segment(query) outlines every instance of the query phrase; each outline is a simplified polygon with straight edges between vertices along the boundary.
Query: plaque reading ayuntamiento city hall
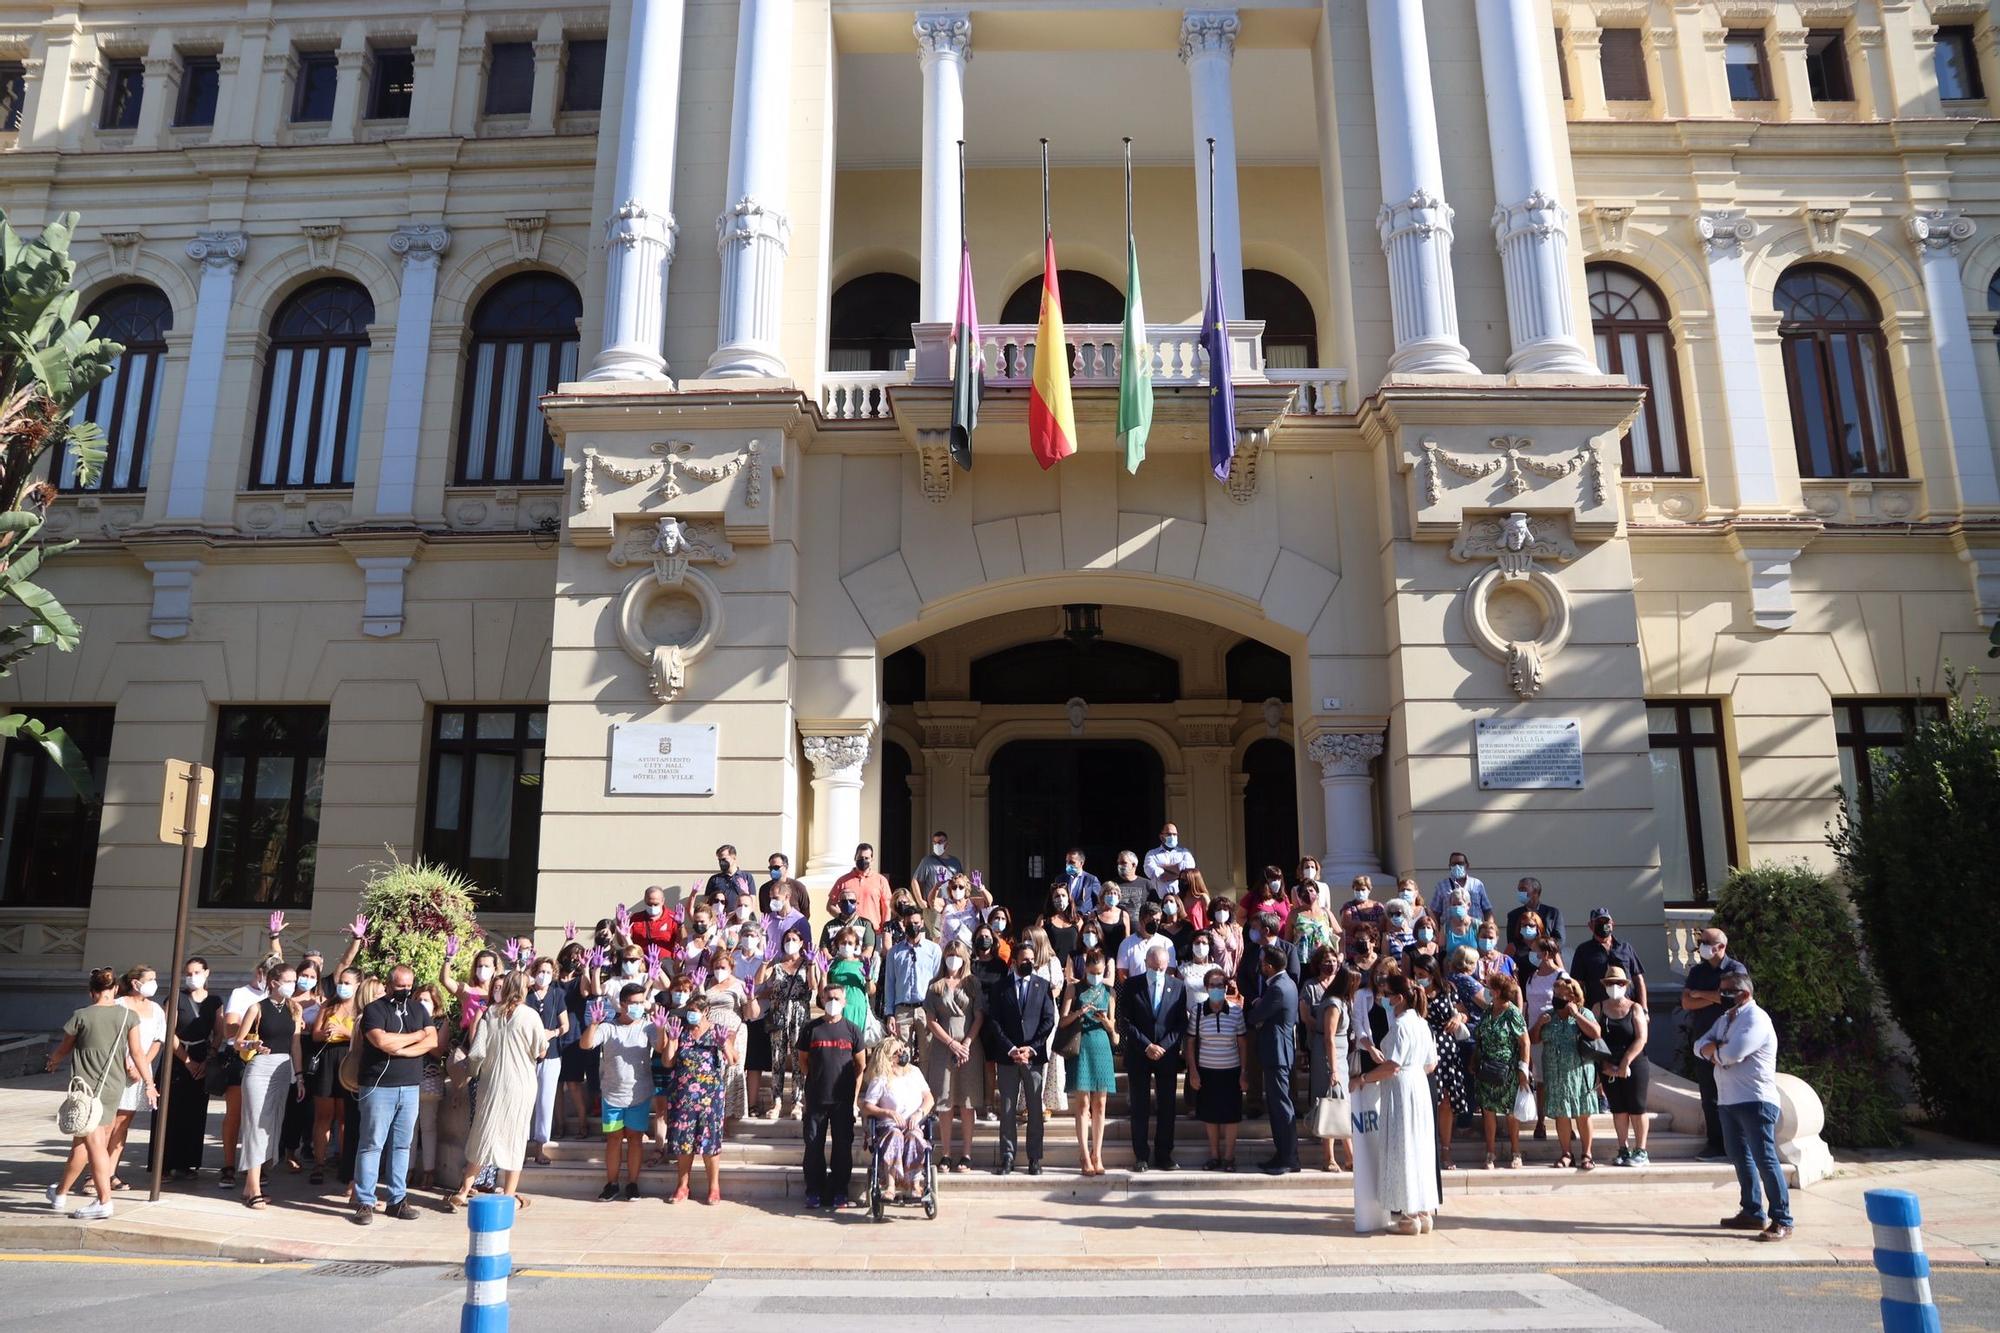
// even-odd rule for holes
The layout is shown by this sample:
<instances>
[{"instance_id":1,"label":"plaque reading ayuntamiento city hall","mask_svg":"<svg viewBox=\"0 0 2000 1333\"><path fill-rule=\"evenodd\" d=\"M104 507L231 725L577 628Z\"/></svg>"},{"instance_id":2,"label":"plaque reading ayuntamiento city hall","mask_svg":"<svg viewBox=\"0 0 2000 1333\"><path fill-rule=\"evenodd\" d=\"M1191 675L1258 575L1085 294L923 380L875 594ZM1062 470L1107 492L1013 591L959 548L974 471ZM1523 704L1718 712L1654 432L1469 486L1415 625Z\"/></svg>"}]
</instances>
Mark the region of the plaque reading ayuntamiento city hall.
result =
<instances>
[{"instance_id":1,"label":"plaque reading ayuntamiento city hall","mask_svg":"<svg viewBox=\"0 0 2000 1333\"><path fill-rule=\"evenodd\" d=\"M613 724L610 729L611 744L609 790L613 794L714 795L717 765L717 727L712 724Z\"/></svg>"},{"instance_id":2,"label":"plaque reading ayuntamiento city hall","mask_svg":"<svg viewBox=\"0 0 2000 1333\"><path fill-rule=\"evenodd\" d=\"M1523 718L1519 719L1481 719L1476 722L1476 754L1480 789L1581 789L1584 785L1580 724L1576 718Z\"/></svg>"}]
</instances>

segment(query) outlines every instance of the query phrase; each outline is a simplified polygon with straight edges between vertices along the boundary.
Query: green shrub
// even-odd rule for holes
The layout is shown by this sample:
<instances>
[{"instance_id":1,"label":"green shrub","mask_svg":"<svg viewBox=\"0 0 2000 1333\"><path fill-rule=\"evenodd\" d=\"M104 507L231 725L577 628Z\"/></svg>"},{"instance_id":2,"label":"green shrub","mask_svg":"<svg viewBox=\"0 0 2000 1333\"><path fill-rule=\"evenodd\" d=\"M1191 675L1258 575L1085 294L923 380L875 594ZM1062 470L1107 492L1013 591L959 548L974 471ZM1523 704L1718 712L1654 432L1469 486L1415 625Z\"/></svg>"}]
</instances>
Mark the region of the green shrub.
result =
<instances>
[{"instance_id":1,"label":"green shrub","mask_svg":"<svg viewBox=\"0 0 2000 1333\"><path fill-rule=\"evenodd\" d=\"M1874 784L1866 817L1858 824L1842 820L1831 839L1845 870L1890 1010L1914 1048L1917 1095L1928 1115L1947 1132L1989 1140L2000 1138L2000 1120L1993 1116L1989 1078L2000 1059L2000 1034L1993 1021L2000 1000L2000 973L1980 962L1978 928L1995 896L1991 878L2000 859L2000 728L1987 701L1976 697L1951 703L1944 719L1921 724L1900 754L1871 756Z\"/></svg>"},{"instance_id":2,"label":"green shrub","mask_svg":"<svg viewBox=\"0 0 2000 1333\"><path fill-rule=\"evenodd\" d=\"M390 861L369 866L359 910L368 918L367 937L357 963L365 974L383 976L398 962L412 967L420 984L436 981L445 956L447 936L456 936L461 947L454 961L454 975L463 980L470 970L472 957L484 940L475 916L472 883L454 870L423 861L405 862L392 853Z\"/></svg>"},{"instance_id":3,"label":"green shrub","mask_svg":"<svg viewBox=\"0 0 2000 1333\"><path fill-rule=\"evenodd\" d=\"M1713 924L1728 934L1730 954L1746 965L1754 976L1757 1003L1769 1013L1778 1034L1780 1069L1803 1077L1819 1094L1826 1109L1825 1139L1838 1147L1877 1147L1902 1142L1904 1132L1887 1058L1881 1048L1875 1017L1875 986L1865 967L1855 923L1845 901L1828 878L1803 863L1781 864L1767 862L1733 872L1716 899Z\"/></svg>"}]
</instances>

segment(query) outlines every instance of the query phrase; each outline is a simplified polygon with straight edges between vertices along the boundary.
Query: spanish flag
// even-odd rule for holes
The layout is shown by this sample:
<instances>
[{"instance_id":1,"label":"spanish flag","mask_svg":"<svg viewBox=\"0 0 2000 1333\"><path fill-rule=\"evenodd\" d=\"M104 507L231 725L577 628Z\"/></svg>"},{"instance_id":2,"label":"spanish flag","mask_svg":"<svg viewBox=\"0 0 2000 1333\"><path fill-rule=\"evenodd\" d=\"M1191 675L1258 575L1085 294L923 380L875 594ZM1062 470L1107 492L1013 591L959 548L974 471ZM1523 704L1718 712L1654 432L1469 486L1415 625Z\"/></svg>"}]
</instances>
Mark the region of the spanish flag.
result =
<instances>
[{"instance_id":1,"label":"spanish flag","mask_svg":"<svg viewBox=\"0 0 2000 1333\"><path fill-rule=\"evenodd\" d=\"M1052 232L1048 222L1047 147L1044 140L1045 263L1042 298L1032 377L1028 424L1031 449L1044 470L1076 451L1076 436L1069 381L1069 358L1062 316Z\"/></svg>"}]
</instances>

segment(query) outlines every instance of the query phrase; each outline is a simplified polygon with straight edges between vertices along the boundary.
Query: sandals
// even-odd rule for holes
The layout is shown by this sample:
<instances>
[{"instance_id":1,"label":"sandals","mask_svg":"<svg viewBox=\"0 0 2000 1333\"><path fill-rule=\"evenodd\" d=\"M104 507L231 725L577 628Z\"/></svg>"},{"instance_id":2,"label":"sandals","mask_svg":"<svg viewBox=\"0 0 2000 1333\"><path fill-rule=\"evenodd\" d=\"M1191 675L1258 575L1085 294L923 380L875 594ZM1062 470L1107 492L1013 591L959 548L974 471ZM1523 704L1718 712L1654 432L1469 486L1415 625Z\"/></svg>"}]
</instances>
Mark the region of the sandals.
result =
<instances>
[{"instance_id":1,"label":"sandals","mask_svg":"<svg viewBox=\"0 0 2000 1333\"><path fill-rule=\"evenodd\" d=\"M1550 1164L1553 1169L1564 1169L1569 1168L1573 1165L1571 1157L1567 1152L1560 1155Z\"/></svg>"},{"instance_id":2,"label":"sandals","mask_svg":"<svg viewBox=\"0 0 2000 1333\"><path fill-rule=\"evenodd\" d=\"M114 1176L110 1183L110 1189L115 1192L129 1191L131 1186L120 1178Z\"/></svg>"},{"instance_id":3,"label":"sandals","mask_svg":"<svg viewBox=\"0 0 2000 1333\"><path fill-rule=\"evenodd\" d=\"M1494 1154L1489 1153L1485 1155L1484 1168L1489 1171L1496 1169L1496 1159Z\"/></svg>"},{"instance_id":4,"label":"sandals","mask_svg":"<svg viewBox=\"0 0 2000 1333\"><path fill-rule=\"evenodd\" d=\"M532 1201L526 1196L516 1194L507 1196L514 1201L517 1211L526 1211L529 1207Z\"/></svg>"},{"instance_id":5,"label":"sandals","mask_svg":"<svg viewBox=\"0 0 2000 1333\"><path fill-rule=\"evenodd\" d=\"M267 1208L269 1200L265 1195L260 1194L246 1197L243 1201L245 1207L254 1210L263 1210Z\"/></svg>"},{"instance_id":6,"label":"sandals","mask_svg":"<svg viewBox=\"0 0 2000 1333\"><path fill-rule=\"evenodd\" d=\"M1523 1158L1517 1153L1513 1154L1509 1163L1509 1169L1521 1169L1523 1166Z\"/></svg>"},{"instance_id":7,"label":"sandals","mask_svg":"<svg viewBox=\"0 0 2000 1333\"><path fill-rule=\"evenodd\" d=\"M1597 1168L1594 1160L1590 1155L1586 1154L1578 1162L1576 1168L1579 1172L1588 1172L1593 1171Z\"/></svg>"},{"instance_id":8,"label":"sandals","mask_svg":"<svg viewBox=\"0 0 2000 1333\"><path fill-rule=\"evenodd\" d=\"M443 1197L442 1202L448 1212L455 1213L469 1206L469 1199L463 1192L454 1192Z\"/></svg>"},{"instance_id":9,"label":"sandals","mask_svg":"<svg viewBox=\"0 0 2000 1333\"><path fill-rule=\"evenodd\" d=\"M324 1183L324 1169L316 1166L311 1172L308 1178L310 1184L315 1185L320 1185Z\"/></svg>"}]
</instances>

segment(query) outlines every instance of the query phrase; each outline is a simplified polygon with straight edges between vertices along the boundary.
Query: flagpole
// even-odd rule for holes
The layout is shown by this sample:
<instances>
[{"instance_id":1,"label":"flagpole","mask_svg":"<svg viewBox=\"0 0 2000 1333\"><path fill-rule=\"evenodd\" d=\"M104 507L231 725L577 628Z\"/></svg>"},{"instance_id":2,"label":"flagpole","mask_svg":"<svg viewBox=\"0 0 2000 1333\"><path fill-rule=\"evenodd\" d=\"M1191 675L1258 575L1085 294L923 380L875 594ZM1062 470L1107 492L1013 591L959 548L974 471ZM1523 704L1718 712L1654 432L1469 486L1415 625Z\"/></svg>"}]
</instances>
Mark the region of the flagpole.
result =
<instances>
[{"instance_id":1,"label":"flagpole","mask_svg":"<svg viewBox=\"0 0 2000 1333\"><path fill-rule=\"evenodd\" d=\"M1125 205L1128 239L1132 236L1133 226L1132 145L1133 140L1129 135L1123 138L1124 149L1125 189Z\"/></svg>"},{"instance_id":2,"label":"flagpole","mask_svg":"<svg viewBox=\"0 0 2000 1333\"><path fill-rule=\"evenodd\" d=\"M1052 234L1050 214L1050 196L1048 138L1040 139L1042 163L1042 196L1044 220L1045 239Z\"/></svg>"},{"instance_id":3,"label":"flagpole","mask_svg":"<svg viewBox=\"0 0 2000 1333\"><path fill-rule=\"evenodd\" d=\"M1215 179L1216 139L1210 136L1207 140L1208 154L1208 186L1209 256L1213 267L1215 256Z\"/></svg>"},{"instance_id":4,"label":"flagpole","mask_svg":"<svg viewBox=\"0 0 2000 1333\"><path fill-rule=\"evenodd\" d=\"M965 141L961 139L956 141L958 160L958 181L960 201L960 239L962 252L967 245L966 212L967 205Z\"/></svg>"}]
</instances>

